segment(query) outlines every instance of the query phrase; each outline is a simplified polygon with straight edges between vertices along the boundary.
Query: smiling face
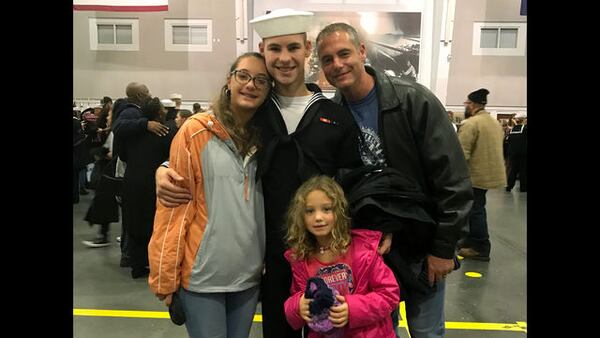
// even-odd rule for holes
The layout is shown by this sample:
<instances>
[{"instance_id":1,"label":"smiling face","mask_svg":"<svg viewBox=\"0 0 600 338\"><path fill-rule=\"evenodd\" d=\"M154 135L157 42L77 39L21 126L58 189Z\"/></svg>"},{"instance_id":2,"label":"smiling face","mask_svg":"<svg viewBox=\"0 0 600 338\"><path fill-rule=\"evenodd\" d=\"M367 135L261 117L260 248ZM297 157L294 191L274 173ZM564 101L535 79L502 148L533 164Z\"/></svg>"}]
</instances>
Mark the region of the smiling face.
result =
<instances>
[{"instance_id":1,"label":"smiling face","mask_svg":"<svg viewBox=\"0 0 600 338\"><path fill-rule=\"evenodd\" d=\"M364 44L361 43L358 47L353 43L348 33L343 31L336 31L323 37L317 44L319 58L322 69L329 83L344 92L355 86L359 85L364 73L364 63L366 59L366 52Z\"/></svg>"},{"instance_id":2,"label":"smiling face","mask_svg":"<svg viewBox=\"0 0 600 338\"><path fill-rule=\"evenodd\" d=\"M307 194L304 213L304 221L307 231L314 235L319 243L322 245L326 245L331 242L332 234L335 224L335 214L333 210L333 201L321 190L314 190Z\"/></svg>"},{"instance_id":3,"label":"smiling face","mask_svg":"<svg viewBox=\"0 0 600 338\"><path fill-rule=\"evenodd\" d=\"M304 67L306 58L310 56L312 46L311 42L306 40L306 34L302 33L265 38L259 45L260 51L265 57L267 68L269 72L279 86L285 87L304 83Z\"/></svg>"},{"instance_id":4,"label":"smiling face","mask_svg":"<svg viewBox=\"0 0 600 338\"><path fill-rule=\"evenodd\" d=\"M255 111L265 100L270 88L270 82L265 64L261 59L250 56L241 59L236 67L234 72L229 74L227 80L227 86L231 92L231 108L232 112L249 111ZM262 87L255 84L257 83L262 84L267 79L267 85Z\"/></svg>"}]
</instances>

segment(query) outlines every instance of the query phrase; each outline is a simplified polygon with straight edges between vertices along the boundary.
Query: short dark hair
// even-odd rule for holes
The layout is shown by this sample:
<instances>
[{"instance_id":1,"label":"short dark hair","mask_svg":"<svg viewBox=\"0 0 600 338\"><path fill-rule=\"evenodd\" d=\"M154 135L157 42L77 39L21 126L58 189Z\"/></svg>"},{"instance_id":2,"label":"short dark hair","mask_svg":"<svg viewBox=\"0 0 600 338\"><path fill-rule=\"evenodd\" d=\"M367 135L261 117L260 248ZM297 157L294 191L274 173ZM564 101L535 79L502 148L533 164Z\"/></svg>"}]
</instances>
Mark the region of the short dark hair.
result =
<instances>
[{"instance_id":1,"label":"short dark hair","mask_svg":"<svg viewBox=\"0 0 600 338\"><path fill-rule=\"evenodd\" d=\"M337 22L326 26L326 27L321 30L316 39L317 48L320 41L330 34L341 31L348 33L351 41L356 48L360 48L360 38L358 33L354 27L346 23L341 22Z\"/></svg>"},{"instance_id":2,"label":"short dark hair","mask_svg":"<svg viewBox=\"0 0 600 338\"><path fill-rule=\"evenodd\" d=\"M156 120L160 119L160 112L162 108L163 108L159 98L158 97L154 97L148 100L147 100L143 103L142 108L143 116L147 118L149 120Z\"/></svg>"},{"instance_id":3,"label":"short dark hair","mask_svg":"<svg viewBox=\"0 0 600 338\"><path fill-rule=\"evenodd\" d=\"M187 118L191 116L192 114L193 113L189 110L185 109L180 109L178 112L179 115L183 118Z\"/></svg>"}]
</instances>

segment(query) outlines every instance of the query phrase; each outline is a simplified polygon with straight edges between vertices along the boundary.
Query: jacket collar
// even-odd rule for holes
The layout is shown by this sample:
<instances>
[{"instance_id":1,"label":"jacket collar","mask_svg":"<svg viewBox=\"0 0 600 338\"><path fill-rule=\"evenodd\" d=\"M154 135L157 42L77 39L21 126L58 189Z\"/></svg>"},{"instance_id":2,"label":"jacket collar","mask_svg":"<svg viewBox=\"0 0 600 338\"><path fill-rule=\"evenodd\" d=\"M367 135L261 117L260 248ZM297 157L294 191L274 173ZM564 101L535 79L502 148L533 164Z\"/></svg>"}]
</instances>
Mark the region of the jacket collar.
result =
<instances>
[{"instance_id":1,"label":"jacket collar","mask_svg":"<svg viewBox=\"0 0 600 338\"><path fill-rule=\"evenodd\" d=\"M486 111L485 108L482 108L480 109L471 116L483 115L484 114L488 114L490 113Z\"/></svg>"},{"instance_id":2,"label":"jacket collar","mask_svg":"<svg viewBox=\"0 0 600 338\"><path fill-rule=\"evenodd\" d=\"M322 91L318 85L311 83L305 83L306 87L309 91L313 92L313 94L307 105L304 110L305 114L313 104L318 101L323 99L327 99L322 93ZM275 105L280 112L281 110L280 105L277 94L276 95L275 91L271 91L270 98L271 100Z\"/></svg>"},{"instance_id":3,"label":"jacket collar","mask_svg":"<svg viewBox=\"0 0 600 338\"><path fill-rule=\"evenodd\" d=\"M210 111L194 114L189 119L195 120L199 122L202 127L195 132L194 135L200 132L205 130L209 131L215 135L220 139L224 141L229 140L230 137L223 124L217 118L212 110L208 110Z\"/></svg>"}]
</instances>

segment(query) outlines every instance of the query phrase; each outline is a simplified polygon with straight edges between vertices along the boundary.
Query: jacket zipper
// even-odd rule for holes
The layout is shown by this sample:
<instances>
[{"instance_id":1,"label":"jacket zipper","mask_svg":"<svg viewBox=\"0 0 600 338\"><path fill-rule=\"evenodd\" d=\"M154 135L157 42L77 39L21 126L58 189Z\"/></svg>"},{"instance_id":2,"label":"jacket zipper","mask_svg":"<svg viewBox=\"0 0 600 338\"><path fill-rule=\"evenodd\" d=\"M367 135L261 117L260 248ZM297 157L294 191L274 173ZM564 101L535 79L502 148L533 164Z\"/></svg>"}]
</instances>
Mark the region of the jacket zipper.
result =
<instances>
[{"instance_id":1,"label":"jacket zipper","mask_svg":"<svg viewBox=\"0 0 600 338\"><path fill-rule=\"evenodd\" d=\"M245 201L249 201L248 181L248 176L246 168L244 170L244 197Z\"/></svg>"}]
</instances>

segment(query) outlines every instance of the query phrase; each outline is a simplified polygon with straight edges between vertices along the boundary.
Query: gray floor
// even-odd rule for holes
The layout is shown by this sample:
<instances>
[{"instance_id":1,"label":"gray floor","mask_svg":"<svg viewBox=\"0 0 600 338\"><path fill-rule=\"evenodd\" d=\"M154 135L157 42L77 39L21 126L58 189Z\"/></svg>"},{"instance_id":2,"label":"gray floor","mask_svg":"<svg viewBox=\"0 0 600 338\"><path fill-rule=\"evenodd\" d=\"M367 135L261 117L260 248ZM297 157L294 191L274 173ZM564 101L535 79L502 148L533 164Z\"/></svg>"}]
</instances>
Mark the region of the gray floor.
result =
<instances>
[{"instance_id":1,"label":"gray floor","mask_svg":"<svg viewBox=\"0 0 600 338\"><path fill-rule=\"evenodd\" d=\"M446 302L447 337L479 337L494 338L527 336L523 331L509 331L516 327L526 328L527 317L526 288L526 237L527 193L520 193L515 188L511 194L500 189L487 191L487 209L492 245L491 261L487 263L465 260L461 269L448 276ZM110 247L89 249L80 242L93 237L98 228L91 228L82 220L92 198L91 194L81 197L81 203L73 205L74 236L73 240L74 256L74 306L74 338L131 338L135 337L152 338L167 338L187 337L185 328L176 326L165 318L131 318L136 314L124 314L131 317L120 317L108 316L103 312L89 316L78 314L85 310L125 310L138 312L144 315L153 314L147 311L160 311L159 316L165 316L166 307L150 293L146 279L132 280L129 269L119 267L120 249L115 237L120 235L121 223L111 224L110 237L113 243ZM250 336L254 338L262 337L260 321L255 321ZM465 272L476 272L483 274L481 278L466 277ZM402 337L409 337L406 330L401 328ZM256 313L261 313L259 304Z\"/></svg>"}]
</instances>

